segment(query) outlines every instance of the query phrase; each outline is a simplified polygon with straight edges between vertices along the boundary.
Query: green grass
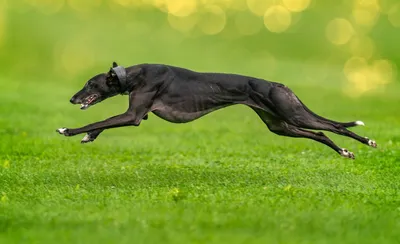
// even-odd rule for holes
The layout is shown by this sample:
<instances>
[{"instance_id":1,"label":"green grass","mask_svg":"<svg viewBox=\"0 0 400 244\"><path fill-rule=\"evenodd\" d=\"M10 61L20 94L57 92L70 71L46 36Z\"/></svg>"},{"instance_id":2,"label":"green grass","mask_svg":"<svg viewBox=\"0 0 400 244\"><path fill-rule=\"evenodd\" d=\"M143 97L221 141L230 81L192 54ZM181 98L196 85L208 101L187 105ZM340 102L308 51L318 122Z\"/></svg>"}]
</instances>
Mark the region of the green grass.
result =
<instances>
[{"instance_id":1,"label":"green grass","mask_svg":"<svg viewBox=\"0 0 400 244\"><path fill-rule=\"evenodd\" d=\"M76 127L114 115L125 110L127 97L118 97L104 102L84 112L68 103L68 99L82 84L38 82L7 82L1 80L2 104L0 108L0 243L244 243L400 243L400 151L400 122L398 118L398 84L383 96L365 96L356 100L345 97L333 84L309 85L291 84L292 88L312 110L324 116L343 121L363 119L367 126L353 129L358 133L377 140L379 148L374 150L351 139L327 133L336 143L356 153L356 160L343 159L324 145L309 140L280 137L271 133L251 110L242 106L229 107L206 116L192 123L177 125L163 121L153 115L138 128L122 128L106 131L93 144L83 145L79 143L81 136L66 138L55 133L55 129L63 126Z\"/></svg>"}]
</instances>

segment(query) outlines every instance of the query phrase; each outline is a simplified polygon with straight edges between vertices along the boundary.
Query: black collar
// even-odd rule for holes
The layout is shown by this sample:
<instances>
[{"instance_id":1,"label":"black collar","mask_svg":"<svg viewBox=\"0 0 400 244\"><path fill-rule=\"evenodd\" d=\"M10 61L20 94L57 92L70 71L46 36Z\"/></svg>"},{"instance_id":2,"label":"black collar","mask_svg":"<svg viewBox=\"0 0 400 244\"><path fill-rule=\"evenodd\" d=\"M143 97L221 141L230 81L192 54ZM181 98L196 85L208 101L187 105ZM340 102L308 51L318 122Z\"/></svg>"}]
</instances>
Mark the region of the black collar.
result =
<instances>
[{"instance_id":1,"label":"black collar","mask_svg":"<svg viewBox=\"0 0 400 244\"><path fill-rule=\"evenodd\" d=\"M127 74L125 68L121 66L117 66L112 68L113 73L115 73L116 74L120 84L121 92L122 93L126 92L127 88Z\"/></svg>"}]
</instances>

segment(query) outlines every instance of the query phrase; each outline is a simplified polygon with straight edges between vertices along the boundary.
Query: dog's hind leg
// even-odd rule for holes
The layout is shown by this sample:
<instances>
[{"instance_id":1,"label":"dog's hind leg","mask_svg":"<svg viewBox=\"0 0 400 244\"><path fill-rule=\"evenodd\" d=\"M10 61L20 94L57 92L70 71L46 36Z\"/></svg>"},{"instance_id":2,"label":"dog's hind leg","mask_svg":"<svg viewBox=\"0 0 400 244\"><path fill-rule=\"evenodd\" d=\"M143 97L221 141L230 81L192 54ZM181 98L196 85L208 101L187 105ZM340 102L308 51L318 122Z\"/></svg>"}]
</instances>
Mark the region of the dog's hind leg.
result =
<instances>
[{"instance_id":1,"label":"dog's hind leg","mask_svg":"<svg viewBox=\"0 0 400 244\"><path fill-rule=\"evenodd\" d=\"M376 142L365 137L360 136L346 128L365 124L360 121L349 122L343 123L324 118L314 113L303 104L300 100L288 87L278 86L271 89L268 98L273 105L275 110L282 119L288 123L300 128L330 131L334 133L352 138L362 143L375 148L377 146Z\"/></svg>"},{"instance_id":2,"label":"dog's hind leg","mask_svg":"<svg viewBox=\"0 0 400 244\"><path fill-rule=\"evenodd\" d=\"M314 126L310 126L313 127L310 129L316 129L328 131L333 132L333 133L349 137L354 139L362 143L372 147L375 148L377 147L377 143L373 140L369 139L368 137L364 137L360 136L353 132L340 125L324 124L319 123Z\"/></svg>"},{"instance_id":3,"label":"dog's hind leg","mask_svg":"<svg viewBox=\"0 0 400 244\"><path fill-rule=\"evenodd\" d=\"M348 151L347 149L341 148L337 145L325 135L321 132L314 132L303 129L289 124L283 121L271 119L269 115L261 109L253 108L253 109L259 116L265 124L266 124L270 131L278 135L296 138L307 138L324 144L329 147L342 156L348 158L354 159L355 157L353 153Z\"/></svg>"}]
</instances>

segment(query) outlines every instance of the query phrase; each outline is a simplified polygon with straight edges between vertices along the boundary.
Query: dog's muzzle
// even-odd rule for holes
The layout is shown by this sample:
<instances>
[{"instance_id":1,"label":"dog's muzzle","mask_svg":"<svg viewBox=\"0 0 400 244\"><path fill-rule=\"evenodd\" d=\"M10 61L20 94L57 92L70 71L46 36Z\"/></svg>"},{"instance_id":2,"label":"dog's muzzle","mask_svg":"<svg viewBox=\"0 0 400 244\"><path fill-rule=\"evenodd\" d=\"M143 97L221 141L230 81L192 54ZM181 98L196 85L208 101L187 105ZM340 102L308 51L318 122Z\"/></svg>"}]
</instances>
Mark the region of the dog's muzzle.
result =
<instances>
[{"instance_id":1,"label":"dog's muzzle","mask_svg":"<svg viewBox=\"0 0 400 244\"><path fill-rule=\"evenodd\" d=\"M79 100L74 96L70 99L70 103L75 104L77 104L81 102L76 100Z\"/></svg>"},{"instance_id":2,"label":"dog's muzzle","mask_svg":"<svg viewBox=\"0 0 400 244\"><path fill-rule=\"evenodd\" d=\"M83 99L81 98L76 97L78 96L73 96L70 100L71 103L74 104L79 104L81 105L81 109L84 110L88 108L90 106L94 104L98 101L99 95L97 94L93 94L88 96Z\"/></svg>"}]
</instances>

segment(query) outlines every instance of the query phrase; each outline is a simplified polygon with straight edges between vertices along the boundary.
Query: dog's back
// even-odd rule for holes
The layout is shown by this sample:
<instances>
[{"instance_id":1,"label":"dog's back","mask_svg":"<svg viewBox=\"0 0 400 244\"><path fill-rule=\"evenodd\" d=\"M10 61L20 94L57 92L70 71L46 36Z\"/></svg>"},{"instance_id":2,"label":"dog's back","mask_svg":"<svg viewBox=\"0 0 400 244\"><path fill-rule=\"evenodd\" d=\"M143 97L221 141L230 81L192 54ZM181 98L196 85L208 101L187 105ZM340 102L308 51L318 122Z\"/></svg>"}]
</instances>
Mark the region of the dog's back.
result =
<instances>
[{"instance_id":1,"label":"dog's back","mask_svg":"<svg viewBox=\"0 0 400 244\"><path fill-rule=\"evenodd\" d=\"M164 79L173 92L174 90L178 91L182 96L182 91L185 91L185 94L188 95L195 91L198 96L204 93L208 95L211 94L228 92L229 93L250 95L254 91L262 91L265 95L274 86L284 86L281 84L254 77L236 74L209 72L199 72L175 66L158 64L146 64L142 66L147 70L149 74L159 74L151 79Z\"/></svg>"}]
</instances>

